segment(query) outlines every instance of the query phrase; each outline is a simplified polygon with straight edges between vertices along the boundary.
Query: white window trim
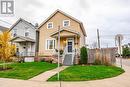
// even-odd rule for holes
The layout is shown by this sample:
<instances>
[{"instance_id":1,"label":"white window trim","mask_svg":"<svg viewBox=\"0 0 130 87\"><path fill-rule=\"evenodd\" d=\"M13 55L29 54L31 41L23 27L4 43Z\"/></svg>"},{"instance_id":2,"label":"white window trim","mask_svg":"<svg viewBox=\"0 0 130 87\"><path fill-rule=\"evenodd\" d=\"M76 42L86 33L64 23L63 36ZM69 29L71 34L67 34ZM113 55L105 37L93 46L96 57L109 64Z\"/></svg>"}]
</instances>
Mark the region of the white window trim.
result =
<instances>
[{"instance_id":1,"label":"white window trim","mask_svg":"<svg viewBox=\"0 0 130 87\"><path fill-rule=\"evenodd\" d=\"M48 22L47 25L47 29L52 29L53 27L53 22ZM48 24L51 23L52 23L52 27L50 28L48 28Z\"/></svg>"},{"instance_id":2,"label":"white window trim","mask_svg":"<svg viewBox=\"0 0 130 87\"><path fill-rule=\"evenodd\" d=\"M56 39L46 39L45 48L45 50L54 50L56 48ZM47 49L47 41L50 40L55 40L55 48L53 47L53 49ZM54 46L54 42L53 41L53 46Z\"/></svg>"},{"instance_id":3,"label":"white window trim","mask_svg":"<svg viewBox=\"0 0 130 87\"><path fill-rule=\"evenodd\" d=\"M63 27L67 27L70 26L70 20L63 20ZM66 21L69 21L69 25L68 26L64 26L64 22Z\"/></svg>"}]
</instances>

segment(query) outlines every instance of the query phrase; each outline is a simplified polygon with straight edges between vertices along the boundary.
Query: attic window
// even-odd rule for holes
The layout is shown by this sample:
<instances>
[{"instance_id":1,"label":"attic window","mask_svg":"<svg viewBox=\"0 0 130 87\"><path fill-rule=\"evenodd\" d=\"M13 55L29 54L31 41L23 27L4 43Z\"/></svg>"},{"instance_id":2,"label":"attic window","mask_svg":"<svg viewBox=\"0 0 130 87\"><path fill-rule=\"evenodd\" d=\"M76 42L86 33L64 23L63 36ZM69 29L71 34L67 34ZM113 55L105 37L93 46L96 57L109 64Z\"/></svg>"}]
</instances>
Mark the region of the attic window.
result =
<instances>
[{"instance_id":1,"label":"attic window","mask_svg":"<svg viewBox=\"0 0 130 87\"><path fill-rule=\"evenodd\" d=\"M48 24L47 22L47 28L49 29L53 28L53 22L49 22Z\"/></svg>"},{"instance_id":2,"label":"attic window","mask_svg":"<svg viewBox=\"0 0 130 87\"><path fill-rule=\"evenodd\" d=\"M70 26L70 20L63 20L63 27L66 27Z\"/></svg>"}]
</instances>

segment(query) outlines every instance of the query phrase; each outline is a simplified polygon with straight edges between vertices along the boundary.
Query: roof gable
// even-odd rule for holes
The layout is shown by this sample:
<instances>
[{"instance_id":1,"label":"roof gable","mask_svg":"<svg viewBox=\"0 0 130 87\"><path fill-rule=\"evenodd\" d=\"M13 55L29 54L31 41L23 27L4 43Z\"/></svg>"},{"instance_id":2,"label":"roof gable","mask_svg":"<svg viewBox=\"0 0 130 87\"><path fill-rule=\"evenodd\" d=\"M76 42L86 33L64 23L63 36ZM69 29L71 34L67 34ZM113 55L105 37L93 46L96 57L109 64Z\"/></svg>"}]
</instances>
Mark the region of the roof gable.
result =
<instances>
[{"instance_id":1,"label":"roof gable","mask_svg":"<svg viewBox=\"0 0 130 87\"><path fill-rule=\"evenodd\" d=\"M21 18L20 18L11 26L9 31L10 31L18 24L22 21L23 22L26 24L28 24L30 26L35 28L35 26L27 21Z\"/></svg>"},{"instance_id":2,"label":"roof gable","mask_svg":"<svg viewBox=\"0 0 130 87\"><path fill-rule=\"evenodd\" d=\"M28 37L18 36L13 38L12 37L11 41L18 42L26 41L35 42L35 40Z\"/></svg>"},{"instance_id":3,"label":"roof gable","mask_svg":"<svg viewBox=\"0 0 130 87\"><path fill-rule=\"evenodd\" d=\"M71 19L75 21L80 24L80 26L84 35L86 36L86 33L83 25L82 22L75 18L69 15L62 11L58 9L59 10L57 10L52 14L44 21L42 22L38 28L39 29L47 22L54 16L58 13L60 13L64 15L65 16L66 16Z\"/></svg>"},{"instance_id":4,"label":"roof gable","mask_svg":"<svg viewBox=\"0 0 130 87\"><path fill-rule=\"evenodd\" d=\"M80 36L80 33L70 29L69 30L67 29L61 29L60 32L65 32L69 33L67 32L71 33L76 34ZM52 33L51 36L58 34L59 31L56 31Z\"/></svg>"}]
</instances>

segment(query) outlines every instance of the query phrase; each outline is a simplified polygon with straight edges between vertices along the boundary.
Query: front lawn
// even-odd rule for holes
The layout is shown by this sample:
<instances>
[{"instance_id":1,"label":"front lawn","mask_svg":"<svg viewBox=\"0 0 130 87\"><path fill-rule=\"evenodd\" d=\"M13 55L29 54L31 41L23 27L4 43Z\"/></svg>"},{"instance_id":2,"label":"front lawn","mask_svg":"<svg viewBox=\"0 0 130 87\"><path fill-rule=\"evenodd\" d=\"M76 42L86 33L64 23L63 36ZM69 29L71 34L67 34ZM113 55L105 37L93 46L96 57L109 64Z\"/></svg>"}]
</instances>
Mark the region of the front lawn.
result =
<instances>
[{"instance_id":1,"label":"front lawn","mask_svg":"<svg viewBox=\"0 0 130 87\"><path fill-rule=\"evenodd\" d=\"M89 66L85 66L75 65L77 66L73 66L69 67L66 69L60 72L60 77L61 81L83 81L94 80L108 78L113 77L119 75L124 72L124 70L118 67L112 66L97 65ZM57 81L57 75L54 75L54 76L48 79L48 81Z\"/></svg>"},{"instance_id":2,"label":"front lawn","mask_svg":"<svg viewBox=\"0 0 130 87\"><path fill-rule=\"evenodd\" d=\"M31 78L39 74L49 70L53 69L57 67L57 64L53 64L45 62L31 62L29 63L16 63L8 65L8 66L12 67L12 69L4 71L0 71L0 77L4 78L8 78L21 79L26 80Z\"/></svg>"}]
</instances>

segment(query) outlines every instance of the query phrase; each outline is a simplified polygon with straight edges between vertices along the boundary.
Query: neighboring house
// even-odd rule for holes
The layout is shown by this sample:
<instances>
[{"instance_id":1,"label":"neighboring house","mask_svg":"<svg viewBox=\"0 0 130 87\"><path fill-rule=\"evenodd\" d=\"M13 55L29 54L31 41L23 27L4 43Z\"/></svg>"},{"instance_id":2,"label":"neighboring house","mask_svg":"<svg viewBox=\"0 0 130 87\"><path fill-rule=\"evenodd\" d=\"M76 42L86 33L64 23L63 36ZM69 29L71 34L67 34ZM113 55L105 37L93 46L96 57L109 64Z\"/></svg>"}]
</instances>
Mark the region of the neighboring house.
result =
<instances>
[{"instance_id":1,"label":"neighboring house","mask_svg":"<svg viewBox=\"0 0 130 87\"><path fill-rule=\"evenodd\" d=\"M65 13L59 10L57 10L51 15L40 25L38 29L39 33L39 49L38 51L41 55L41 53L48 56L51 56L56 54L56 49L58 49L58 38L57 40L58 36L58 29L60 29L60 49L63 50L63 57L62 61L64 62L61 62L65 65L72 65L76 59L75 54L79 54L79 51L82 46L85 46L85 41L86 33L84 28L82 22L80 22L80 21ZM59 28L57 27L60 26Z\"/></svg>"},{"instance_id":2,"label":"neighboring house","mask_svg":"<svg viewBox=\"0 0 130 87\"><path fill-rule=\"evenodd\" d=\"M16 22L16 23L12 25L10 29L11 35L12 37L11 42L16 45L16 53L18 53L17 55L19 54L21 56L34 56L35 54L35 50L36 46L35 48L36 42L36 30L35 26L21 18Z\"/></svg>"},{"instance_id":3,"label":"neighboring house","mask_svg":"<svg viewBox=\"0 0 130 87\"><path fill-rule=\"evenodd\" d=\"M9 30L9 28L1 26L0 27L0 34L4 32Z\"/></svg>"}]
</instances>

